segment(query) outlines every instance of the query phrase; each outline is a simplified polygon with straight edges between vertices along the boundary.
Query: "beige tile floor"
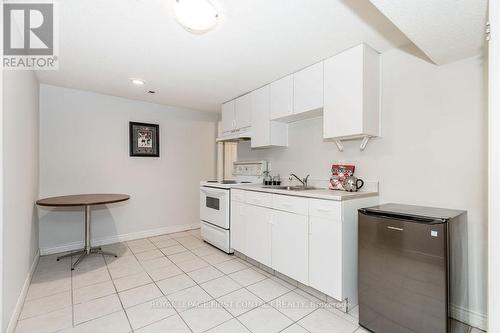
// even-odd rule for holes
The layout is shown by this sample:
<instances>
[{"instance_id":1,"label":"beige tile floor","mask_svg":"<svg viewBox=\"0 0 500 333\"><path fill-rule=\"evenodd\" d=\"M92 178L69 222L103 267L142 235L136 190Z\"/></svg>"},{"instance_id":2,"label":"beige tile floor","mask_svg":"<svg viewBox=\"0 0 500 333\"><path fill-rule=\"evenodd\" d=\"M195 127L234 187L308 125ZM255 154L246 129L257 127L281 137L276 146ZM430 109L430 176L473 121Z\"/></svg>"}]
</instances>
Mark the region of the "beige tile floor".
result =
<instances>
[{"instance_id":1,"label":"beige tile floor","mask_svg":"<svg viewBox=\"0 0 500 333\"><path fill-rule=\"evenodd\" d=\"M280 332L293 333L307 332L356 333L368 332L357 325L357 308L345 314L312 296L242 260L226 254L201 241L199 229L104 246L104 249L118 254L118 258L96 255L86 258L72 273L70 269L71 259L56 260L56 256L41 257L28 292L16 329L18 333L31 332L125 333L184 332L237 333L241 332L266 333Z\"/></svg>"}]
</instances>

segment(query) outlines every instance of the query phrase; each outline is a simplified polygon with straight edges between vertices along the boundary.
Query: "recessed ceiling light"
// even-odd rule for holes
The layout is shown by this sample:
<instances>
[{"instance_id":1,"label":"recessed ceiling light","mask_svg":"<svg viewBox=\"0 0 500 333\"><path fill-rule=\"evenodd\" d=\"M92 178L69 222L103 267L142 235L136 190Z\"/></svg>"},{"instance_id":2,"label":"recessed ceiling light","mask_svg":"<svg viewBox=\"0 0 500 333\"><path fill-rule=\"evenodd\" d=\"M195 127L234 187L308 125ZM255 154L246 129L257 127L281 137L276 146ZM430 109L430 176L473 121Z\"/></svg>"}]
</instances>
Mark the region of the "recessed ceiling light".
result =
<instances>
[{"instance_id":1,"label":"recessed ceiling light","mask_svg":"<svg viewBox=\"0 0 500 333\"><path fill-rule=\"evenodd\" d=\"M197 34L201 34L209 31L216 25L219 15L214 5L208 0L175 0L174 9L176 18L180 25L190 32Z\"/></svg>"},{"instance_id":2,"label":"recessed ceiling light","mask_svg":"<svg viewBox=\"0 0 500 333\"><path fill-rule=\"evenodd\" d=\"M145 84L145 81L141 79L132 78L134 79L130 79L130 80L134 85L141 86Z\"/></svg>"}]
</instances>

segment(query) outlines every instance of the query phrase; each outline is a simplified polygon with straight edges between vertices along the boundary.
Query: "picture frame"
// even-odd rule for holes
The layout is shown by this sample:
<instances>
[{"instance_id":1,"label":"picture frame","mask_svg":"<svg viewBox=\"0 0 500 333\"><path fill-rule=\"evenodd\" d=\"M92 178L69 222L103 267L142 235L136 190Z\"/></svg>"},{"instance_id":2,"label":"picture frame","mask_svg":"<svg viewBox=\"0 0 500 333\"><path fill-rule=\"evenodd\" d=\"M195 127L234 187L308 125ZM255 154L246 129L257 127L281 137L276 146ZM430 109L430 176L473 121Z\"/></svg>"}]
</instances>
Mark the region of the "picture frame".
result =
<instances>
[{"instance_id":1,"label":"picture frame","mask_svg":"<svg viewBox=\"0 0 500 333\"><path fill-rule=\"evenodd\" d=\"M159 124L154 124L138 122L129 122L129 141L130 157L160 157Z\"/></svg>"}]
</instances>

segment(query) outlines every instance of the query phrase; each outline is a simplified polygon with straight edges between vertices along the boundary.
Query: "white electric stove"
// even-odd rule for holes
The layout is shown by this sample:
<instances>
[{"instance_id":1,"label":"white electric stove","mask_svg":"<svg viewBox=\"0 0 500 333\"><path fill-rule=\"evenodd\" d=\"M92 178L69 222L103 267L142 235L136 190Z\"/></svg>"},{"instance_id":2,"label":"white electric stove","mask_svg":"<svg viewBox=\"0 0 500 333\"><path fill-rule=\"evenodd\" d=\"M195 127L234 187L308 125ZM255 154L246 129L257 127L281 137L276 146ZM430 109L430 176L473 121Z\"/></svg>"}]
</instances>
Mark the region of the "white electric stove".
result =
<instances>
[{"instance_id":1,"label":"white electric stove","mask_svg":"<svg viewBox=\"0 0 500 333\"><path fill-rule=\"evenodd\" d=\"M202 239L227 253L232 253L230 231L231 226L230 215L230 207L231 189L242 185L254 183L262 183L263 174L267 171L267 161L262 161L242 162L238 161L233 163L233 172L234 180L210 181L204 181L200 182L200 211L201 231Z\"/></svg>"}]
</instances>

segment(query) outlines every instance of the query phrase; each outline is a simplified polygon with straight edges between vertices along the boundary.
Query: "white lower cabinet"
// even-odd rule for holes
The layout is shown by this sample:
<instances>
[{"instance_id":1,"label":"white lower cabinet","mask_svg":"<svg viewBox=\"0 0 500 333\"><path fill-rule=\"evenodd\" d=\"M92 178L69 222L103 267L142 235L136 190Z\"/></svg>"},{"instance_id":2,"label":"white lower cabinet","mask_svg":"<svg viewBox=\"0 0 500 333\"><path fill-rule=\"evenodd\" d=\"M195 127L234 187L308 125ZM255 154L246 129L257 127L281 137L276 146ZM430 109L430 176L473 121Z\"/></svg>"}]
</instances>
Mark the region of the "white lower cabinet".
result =
<instances>
[{"instance_id":1,"label":"white lower cabinet","mask_svg":"<svg viewBox=\"0 0 500 333\"><path fill-rule=\"evenodd\" d=\"M245 209L247 205L245 203L232 200L231 203L231 232L230 236L231 242L231 248L238 251L242 253L246 253L246 218Z\"/></svg>"},{"instance_id":2,"label":"white lower cabinet","mask_svg":"<svg viewBox=\"0 0 500 333\"><path fill-rule=\"evenodd\" d=\"M377 196L341 201L335 201L276 194L263 193L254 191L236 190L231 200L231 239L233 248L247 256L289 277L315 289L340 301L349 300L349 307L357 306L357 210L362 207L368 207L378 204Z\"/></svg>"},{"instance_id":3,"label":"white lower cabinet","mask_svg":"<svg viewBox=\"0 0 500 333\"><path fill-rule=\"evenodd\" d=\"M279 272L288 276L304 284L308 284L308 216L300 215L294 213L274 210L272 214L272 263L271 267Z\"/></svg>"},{"instance_id":4,"label":"white lower cabinet","mask_svg":"<svg viewBox=\"0 0 500 333\"><path fill-rule=\"evenodd\" d=\"M271 220L272 210L268 208L258 206L248 205L245 209L246 216L245 221L246 229L246 250L245 254L265 265L271 267Z\"/></svg>"},{"instance_id":5,"label":"white lower cabinet","mask_svg":"<svg viewBox=\"0 0 500 333\"><path fill-rule=\"evenodd\" d=\"M310 216L309 219L309 285L314 288L338 300L342 300L343 296L342 293L342 220L328 219L320 217Z\"/></svg>"}]
</instances>

